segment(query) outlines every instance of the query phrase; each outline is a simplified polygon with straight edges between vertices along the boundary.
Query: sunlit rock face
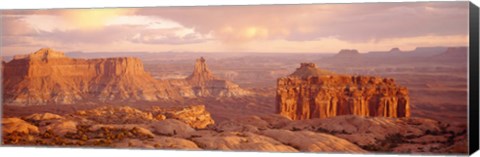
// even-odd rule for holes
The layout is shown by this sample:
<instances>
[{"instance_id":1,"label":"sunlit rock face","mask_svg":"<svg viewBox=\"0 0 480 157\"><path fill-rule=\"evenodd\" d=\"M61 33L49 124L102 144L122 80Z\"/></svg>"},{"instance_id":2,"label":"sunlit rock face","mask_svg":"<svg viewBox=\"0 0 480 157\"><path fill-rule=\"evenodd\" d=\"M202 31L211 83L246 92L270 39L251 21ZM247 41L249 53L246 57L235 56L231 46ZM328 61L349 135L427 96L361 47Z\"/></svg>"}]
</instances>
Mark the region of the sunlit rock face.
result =
<instances>
[{"instance_id":1,"label":"sunlit rock face","mask_svg":"<svg viewBox=\"0 0 480 157\"><path fill-rule=\"evenodd\" d=\"M13 60L5 64L3 76L4 94L4 102L16 104L31 105L50 103L71 104L78 101L91 99L100 101L119 100L150 100L169 99L177 97L174 92L169 92L174 89L166 84L160 83L144 71L143 64L138 58L127 57L117 58L87 59L75 59L66 57L63 53L47 48L43 48L29 55L15 56Z\"/></svg>"},{"instance_id":2,"label":"sunlit rock face","mask_svg":"<svg viewBox=\"0 0 480 157\"><path fill-rule=\"evenodd\" d=\"M467 153L466 126L450 124L429 119L412 117L408 118L370 117L347 115L325 118L318 118L302 120L292 120L277 114L267 114L259 116L247 116L235 118L217 123L213 122L203 105L197 105L182 107L166 107L154 106L150 109L141 110L133 107L113 105L84 110L80 110L74 113L67 114L37 113L21 117L2 118L2 141L4 145L27 146L35 145L44 146L90 147L166 149L207 150L285 152L320 152L361 153L376 152L383 153L387 152L406 153Z\"/></svg>"},{"instance_id":3,"label":"sunlit rock face","mask_svg":"<svg viewBox=\"0 0 480 157\"><path fill-rule=\"evenodd\" d=\"M55 104L73 104L79 102L120 102L174 100L181 100L185 98L210 97L237 97L251 95L252 92L242 89L235 83L215 77L206 65L204 58L197 59L192 75L185 79L169 80L156 80L149 73L144 70L144 66L141 60L137 58L130 57L88 59L80 59L70 58L66 56L61 52L48 48L43 48L35 52L27 55L19 55L14 57L13 60L7 63L2 63L3 85L3 102L9 105L32 105Z\"/></svg>"},{"instance_id":4,"label":"sunlit rock face","mask_svg":"<svg viewBox=\"0 0 480 157\"><path fill-rule=\"evenodd\" d=\"M340 115L353 115L379 117L410 117L410 111L408 91L405 87L397 86L393 79L369 76L357 76L341 75L317 68L314 63L302 63L300 67L292 74L287 77L278 79L276 100L278 113L295 120L332 117Z\"/></svg>"}]
</instances>

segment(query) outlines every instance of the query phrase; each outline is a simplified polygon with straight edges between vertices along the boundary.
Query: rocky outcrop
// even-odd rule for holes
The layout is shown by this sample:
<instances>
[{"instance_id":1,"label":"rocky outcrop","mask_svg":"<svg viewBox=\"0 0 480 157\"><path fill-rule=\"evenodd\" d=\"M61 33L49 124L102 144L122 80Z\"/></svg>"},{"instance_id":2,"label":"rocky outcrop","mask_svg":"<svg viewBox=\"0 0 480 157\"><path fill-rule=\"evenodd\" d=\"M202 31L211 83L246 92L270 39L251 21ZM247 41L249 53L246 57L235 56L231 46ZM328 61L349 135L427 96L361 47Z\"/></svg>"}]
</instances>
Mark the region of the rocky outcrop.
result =
<instances>
[{"instance_id":1,"label":"rocky outcrop","mask_svg":"<svg viewBox=\"0 0 480 157\"><path fill-rule=\"evenodd\" d=\"M351 115L320 119L314 119L295 121L280 128L288 130L307 130L326 133L345 139L368 151L385 152L410 153L418 153L422 152L427 153L451 152L462 153L467 151L462 151L452 150L452 146L459 144L467 147L464 143L465 139L466 127L462 126L456 126L433 120L421 118L406 118L370 117L363 117Z\"/></svg>"},{"instance_id":2,"label":"rocky outcrop","mask_svg":"<svg viewBox=\"0 0 480 157\"><path fill-rule=\"evenodd\" d=\"M88 110L82 110L74 113L75 116L79 116L84 118L98 123L107 124L128 124L149 123L155 121L154 117L153 117L152 113L142 111L132 107L126 106L106 106Z\"/></svg>"},{"instance_id":3,"label":"rocky outcrop","mask_svg":"<svg viewBox=\"0 0 480 157\"><path fill-rule=\"evenodd\" d=\"M78 111L71 115L78 117L97 123L106 124L141 124L154 123L159 121L163 121L167 119L173 119L178 120L194 128L201 129L206 127L215 123L213 119L211 118L210 113L206 110L204 105L189 105L191 106L177 107L163 107L155 106L151 107L148 111L144 111L128 106L107 106L99 107L94 109ZM39 117L37 116L28 116L24 119L30 120L30 117Z\"/></svg>"},{"instance_id":4,"label":"rocky outcrop","mask_svg":"<svg viewBox=\"0 0 480 157\"><path fill-rule=\"evenodd\" d=\"M65 56L64 53L48 48L43 48L29 55L16 55L11 62L6 63L2 66L3 82L3 103L10 105L71 104L81 102L122 102L145 101L170 101L181 100L185 98L212 97L239 97L253 94L252 92L242 89L236 84L213 76L212 72L208 69L204 58L199 58L195 64L194 72L187 79L171 80L157 80L144 70L144 66L140 59L131 57L108 58L92 59L76 59Z\"/></svg>"},{"instance_id":5,"label":"rocky outcrop","mask_svg":"<svg viewBox=\"0 0 480 157\"><path fill-rule=\"evenodd\" d=\"M310 63L302 63L300 68L290 76L283 78L279 78L277 84L277 93L276 100L278 113L295 120L332 117L340 115L376 116L387 117L410 117L410 108L408 90L404 87L396 85L393 79L368 76L354 76L325 73L320 73L313 70L307 70L316 68L314 64Z\"/></svg>"},{"instance_id":6,"label":"rocky outcrop","mask_svg":"<svg viewBox=\"0 0 480 157\"><path fill-rule=\"evenodd\" d=\"M168 119L164 120L154 123L151 124L151 127L154 133L161 135L172 136L178 136L185 137L185 134L195 131L194 129L187 124L181 121L174 119Z\"/></svg>"},{"instance_id":7,"label":"rocky outcrop","mask_svg":"<svg viewBox=\"0 0 480 157\"><path fill-rule=\"evenodd\" d=\"M217 79L213 74L208 68L206 61L202 56L201 58L197 59L195 63L193 73L185 79L190 83L190 84L200 86L204 85L209 81L215 80Z\"/></svg>"},{"instance_id":8,"label":"rocky outcrop","mask_svg":"<svg viewBox=\"0 0 480 157\"><path fill-rule=\"evenodd\" d=\"M273 129L269 130L263 131L263 134L269 137L272 137L283 143L288 143L303 152L329 152L364 153L368 152L344 139L340 138L330 135L322 133L317 133L309 131L303 130L305 131L300 131L292 132L294 131L284 130Z\"/></svg>"},{"instance_id":9,"label":"rocky outcrop","mask_svg":"<svg viewBox=\"0 0 480 157\"><path fill-rule=\"evenodd\" d=\"M9 104L30 105L53 103L60 104L70 104L80 101L99 101L144 100L150 101L157 100L164 100L178 97L175 93L173 87L160 83L144 71L142 62L138 59L129 57L119 58L91 59L74 59L66 57L63 53L47 48L43 48L32 54L19 56L15 56L13 60L5 64L3 76L4 94L4 102Z\"/></svg>"},{"instance_id":10,"label":"rocky outcrop","mask_svg":"<svg viewBox=\"0 0 480 157\"><path fill-rule=\"evenodd\" d=\"M96 117L103 115L107 118L113 113L107 114L99 112L90 112L86 115L70 114L59 115L45 114L39 114L23 117L26 121L19 118L2 118L3 139L1 144L18 146L27 145L52 146L85 147L97 147L167 149L209 150L246 151L287 152L334 152L365 153L369 152L426 153L466 153L467 144L466 131L466 126L458 126L428 119L418 118L361 117L352 115L302 120L291 120L275 114L269 115L241 117L216 124L210 127L202 128L193 128L184 121L169 118L162 120L153 119L144 124L142 115L149 115L154 113L133 108L123 108L118 114L145 112L125 119L125 123L110 124L109 121L88 120L91 116ZM119 110L110 108L91 109L90 111L114 112ZM96 116L88 114L102 113Z\"/></svg>"},{"instance_id":11,"label":"rocky outcrop","mask_svg":"<svg viewBox=\"0 0 480 157\"><path fill-rule=\"evenodd\" d=\"M192 140L199 144L201 147L207 150L236 150L257 151L282 152L297 152L299 151L290 146L282 144L282 143L272 138L265 136L248 132L227 132L223 133L218 133L206 135L198 137L192 138Z\"/></svg>"},{"instance_id":12,"label":"rocky outcrop","mask_svg":"<svg viewBox=\"0 0 480 157\"><path fill-rule=\"evenodd\" d=\"M2 118L2 133L5 137L5 134L17 133L26 134L34 134L39 133L39 128L19 118Z\"/></svg>"},{"instance_id":13,"label":"rocky outcrop","mask_svg":"<svg viewBox=\"0 0 480 157\"><path fill-rule=\"evenodd\" d=\"M211 117L210 113L206 110L204 105L190 105L192 106L183 107L163 108L156 106L152 107L151 111L155 116L156 117L164 117L164 119L168 118L169 119L176 119L181 121L191 126L191 127L199 129L200 128L204 128L210 125L214 124L214 120Z\"/></svg>"},{"instance_id":14,"label":"rocky outcrop","mask_svg":"<svg viewBox=\"0 0 480 157\"><path fill-rule=\"evenodd\" d=\"M209 70L205 60L202 56L201 58L197 59L194 68L193 72L190 76L185 79L191 87L193 94L198 97L238 97L250 95L254 94L250 91L240 88L240 86L232 82L225 80L220 79L213 75L213 73Z\"/></svg>"}]
</instances>

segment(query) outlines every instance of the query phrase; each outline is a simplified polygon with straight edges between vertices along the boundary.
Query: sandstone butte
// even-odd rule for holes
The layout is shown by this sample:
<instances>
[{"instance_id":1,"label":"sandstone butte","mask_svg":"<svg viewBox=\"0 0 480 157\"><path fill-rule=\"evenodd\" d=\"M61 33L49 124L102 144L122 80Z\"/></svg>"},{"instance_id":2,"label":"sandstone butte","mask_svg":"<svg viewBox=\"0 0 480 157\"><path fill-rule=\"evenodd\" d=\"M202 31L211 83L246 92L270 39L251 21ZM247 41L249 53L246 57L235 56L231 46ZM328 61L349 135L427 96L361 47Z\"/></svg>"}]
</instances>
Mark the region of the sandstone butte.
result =
<instances>
[{"instance_id":1,"label":"sandstone butte","mask_svg":"<svg viewBox=\"0 0 480 157\"><path fill-rule=\"evenodd\" d=\"M58 104L70 104L83 101L101 102L116 101L147 101L170 100L177 100L185 98L206 97L215 97L219 96L232 97L248 95L252 93L242 89L237 85L231 82L215 78L207 68L205 61L203 58L197 60L193 74L188 79L170 80L156 80L149 73L145 71L142 61L137 58L130 57L87 59L83 59L69 58L62 53L49 48L43 48L31 54L14 56L13 60L7 63L3 63L2 69L2 73L4 77L3 84L4 93L3 96L5 104L25 105Z\"/></svg>"},{"instance_id":2,"label":"sandstone butte","mask_svg":"<svg viewBox=\"0 0 480 157\"><path fill-rule=\"evenodd\" d=\"M287 77L277 79L276 109L278 113L291 119L296 120L333 117L341 115L352 115L378 117L410 117L410 111L408 91L405 87L397 86L393 79L369 76L356 76L342 75L317 68L315 64L311 63L301 63L301 67L292 74Z\"/></svg>"},{"instance_id":3,"label":"sandstone butte","mask_svg":"<svg viewBox=\"0 0 480 157\"><path fill-rule=\"evenodd\" d=\"M250 95L253 93L243 89L239 87L240 86L230 81L219 79L218 77L214 76L212 72L208 68L206 61L202 56L201 58L197 59L195 64L193 73L185 79L192 88L195 95L200 97L205 96L228 97L234 97Z\"/></svg>"}]
</instances>

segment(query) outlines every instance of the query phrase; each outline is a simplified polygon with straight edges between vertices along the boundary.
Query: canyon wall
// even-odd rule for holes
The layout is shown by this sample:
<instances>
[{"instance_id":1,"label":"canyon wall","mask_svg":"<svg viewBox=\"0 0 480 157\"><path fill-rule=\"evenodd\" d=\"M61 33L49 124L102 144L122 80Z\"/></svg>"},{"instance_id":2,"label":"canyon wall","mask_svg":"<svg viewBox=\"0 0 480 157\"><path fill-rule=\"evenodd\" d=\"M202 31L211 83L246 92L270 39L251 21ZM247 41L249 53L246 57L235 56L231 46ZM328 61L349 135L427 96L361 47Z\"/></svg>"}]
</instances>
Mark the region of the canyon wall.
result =
<instances>
[{"instance_id":1,"label":"canyon wall","mask_svg":"<svg viewBox=\"0 0 480 157\"><path fill-rule=\"evenodd\" d=\"M23 105L31 105L51 103L70 104L80 100L103 101L132 100L152 100L167 99L178 97L167 84L161 84L144 71L142 62L139 59L126 57L122 58L88 59L74 59L66 57L62 52L58 52L47 48L45 48L29 55L15 56L13 60L5 64L3 76L4 102Z\"/></svg>"},{"instance_id":2,"label":"canyon wall","mask_svg":"<svg viewBox=\"0 0 480 157\"><path fill-rule=\"evenodd\" d=\"M278 79L277 88L276 104L278 113L291 119L295 120L332 117L340 115L378 116L383 117L410 117L410 111L408 91L405 87L397 86L393 79L369 76L354 76L334 74L318 68L313 63L302 63L300 68L295 72L287 77Z\"/></svg>"},{"instance_id":3,"label":"canyon wall","mask_svg":"<svg viewBox=\"0 0 480 157\"><path fill-rule=\"evenodd\" d=\"M143 63L140 59L131 57L107 58L93 59L76 59L65 56L64 53L47 48L43 48L29 55L19 55L14 57L12 61L2 64L3 84L3 102L7 104L24 105L55 104L70 104L81 101L85 102L146 101L171 100L181 100L185 98L210 97L235 97L248 95L252 93L242 89L237 85L231 82L217 78L209 71L203 58L197 60L193 74L189 77L185 79L171 80L156 80L148 73L144 69Z\"/></svg>"}]
</instances>

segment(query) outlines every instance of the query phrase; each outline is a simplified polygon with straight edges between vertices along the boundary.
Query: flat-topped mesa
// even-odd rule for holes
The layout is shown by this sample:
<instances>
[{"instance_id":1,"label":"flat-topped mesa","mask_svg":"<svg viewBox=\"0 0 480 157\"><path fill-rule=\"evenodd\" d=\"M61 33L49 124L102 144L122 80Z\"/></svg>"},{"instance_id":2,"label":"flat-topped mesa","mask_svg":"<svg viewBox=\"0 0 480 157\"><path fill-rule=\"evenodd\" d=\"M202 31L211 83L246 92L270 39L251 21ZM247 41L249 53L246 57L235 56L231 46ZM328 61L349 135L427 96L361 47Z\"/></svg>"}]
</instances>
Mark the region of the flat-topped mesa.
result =
<instances>
[{"instance_id":1,"label":"flat-topped mesa","mask_svg":"<svg viewBox=\"0 0 480 157\"><path fill-rule=\"evenodd\" d=\"M195 63L193 73L185 79L191 83L196 84L203 84L208 81L215 80L217 79L213 74L208 68L206 61L202 56L201 58L197 59Z\"/></svg>"},{"instance_id":2,"label":"flat-topped mesa","mask_svg":"<svg viewBox=\"0 0 480 157\"><path fill-rule=\"evenodd\" d=\"M448 47L445 53L461 53L468 52L468 47Z\"/></svg>"},{"instance_id":3,"label":"flat-topped mesa","mask_svg":"<svg viewBox=\"0 0 480 157\"><path fill-rule=\"evenodd\" d=\"M356 55L361 54L357 51L359 50L353 49L344 49L340 50L340 52L336 55Z\"/></svg>"},{"instance_id":4,"label":"flat-topped mesa","mask_svg":"<svg viewBox=\"0 0 480 157\"><path fill-rule=\"evenodd\" d=\"M5 64L3 74L4 103L11 104L25 105L58 104L70 104L84 100L89 101L100 101L145 100L149 101L172 98L174 94L169 86L160 84L144 70L143 64L140 59L130 57L112 58L90 59L75 59L64 56L63 53L55 51L51 49L43 48L31 54L22 56L17 56L11 61Z\"/></svg>"},{"instance_id":5,"label":"flat-topped mesa","mask_svg":"<svg viewBox=\"0 0 480 157\"><path fill-rule=\"evenodd\" d=\"M76 76L80 77L107 76L136 75L145 75L143 64L140 59L131 57L106 58L96 59L77 59L66 57L63 52L56 51L49 48L43 48L31 54L23 55L18 55L14 57L14 59L6 64L7 68L6 74L13 77L17 76L24 77L45 77L50 76L67 77Z\"/></svg>"},{"instance_id":6,"label":"flat-topped mesa","mask_svg":"<svg viewBox=\"0 0 480 157\"><path fill-rule=\"evenodd\" d=\"M408 91L405 87L397 86L393 79L369 76L330 75L315 75L315 72L312 76L304 75L301 77L290 76L278 79L277 83L276 108L278 113L293 120L333 117L339 115L379 116L382 117L410 117L410 111ZM302 67L306 67L311 68L311 64L302 64ZM299 68L294 73L298 73L304 68Z\"/></svg>"}]
</instances>

